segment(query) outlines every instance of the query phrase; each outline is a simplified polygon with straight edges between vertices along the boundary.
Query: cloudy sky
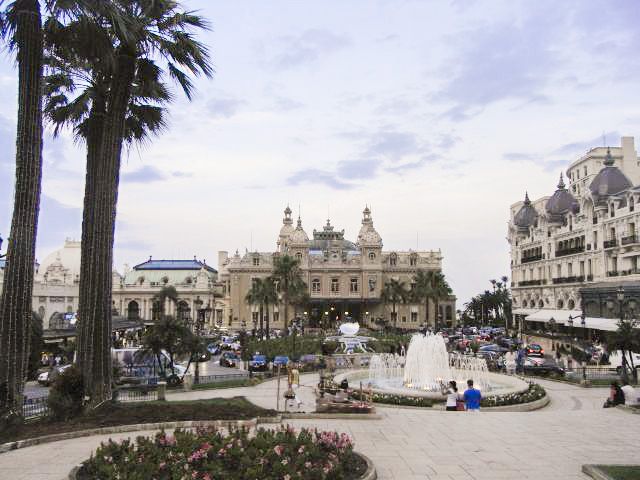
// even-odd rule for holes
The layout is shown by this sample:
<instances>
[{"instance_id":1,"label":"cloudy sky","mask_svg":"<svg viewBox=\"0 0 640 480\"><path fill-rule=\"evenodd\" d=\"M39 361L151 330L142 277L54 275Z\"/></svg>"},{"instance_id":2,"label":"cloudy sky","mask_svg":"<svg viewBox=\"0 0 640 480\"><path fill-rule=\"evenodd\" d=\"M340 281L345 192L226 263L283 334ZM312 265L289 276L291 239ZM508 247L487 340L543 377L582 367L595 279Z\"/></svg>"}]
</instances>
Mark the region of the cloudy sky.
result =
<instances>
[{"instance_id":1,"label":"cloudy sky","mask_svg":"<svg viewBox=\"0 0 640 480\"><path fill-rule=\"evenodd\" d=\"M218 250L273 250L286 204L300 212L307 232L321 228L327 217L351 239L356 238L364 205L369 204L386 250L442 249L445 273L462 303L489 286L488 280L509 273L508 245L505 239L510 204L523 198L526 189L534 198L554 192L560 170L590 148L605 143L618 146L620 135L638 136L640 124L640 4L636 1L467 1L364 0L308 2L191 0L183 3L210 19L213 29L202 37L211 50L216 73L212 80L199 79L193 103L179 97L172 107L169 130L146 147L129 151L123 162L115 250L117 268L153 258L199 258L215 264ZM84 154L68 134L45 141L43 195L38 244L39 259L60 245L66 237L79 238L84 175ZM4 54L0 68L0 234L6 237L11 213L17 76L11 58Z\"/></svg>"}]
</instances>

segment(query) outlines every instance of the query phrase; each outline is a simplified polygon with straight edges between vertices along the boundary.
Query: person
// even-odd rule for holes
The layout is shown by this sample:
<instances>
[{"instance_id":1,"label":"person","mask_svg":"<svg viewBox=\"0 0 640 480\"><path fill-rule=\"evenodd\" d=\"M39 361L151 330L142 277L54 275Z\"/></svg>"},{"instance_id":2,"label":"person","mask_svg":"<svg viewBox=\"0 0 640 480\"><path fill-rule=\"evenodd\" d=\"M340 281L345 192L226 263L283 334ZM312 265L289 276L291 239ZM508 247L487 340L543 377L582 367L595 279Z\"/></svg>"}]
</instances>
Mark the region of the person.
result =
<instances>
[{"instance_id":1,"label":"person","mask_svg":"<svg viewBox=\"0 0 640 480\"><path fill-rule=\"evenodd\" d=\"M400 353L401 356L404 357L406 353L405 347L404 344L401 344Z\"/></svg>"},{"instance_id":2,"label":"person","mask_svg":"<svg viewBox=\"0 0 640 480\"><path fill-rule=\"evenodd\" d=\"M616 380L610 384L610 393L608 398L603 406L604 408L608 408L613 407L617 405L621 405L625 403L625 397L624 393Z\"/></svg>"},{"instance_id":3,"label":"person","mask_svg":"<svg viewBox=\"0 0 640 480\"><path fill-rule=\"evenodd\" d=\"M570 372L571 371L573 370L573 358L570 352L567 356L567 368Z\"/></svg>"},{"instance_id":4,"label":"person","mask_svg":"<svg viewBox=\"0 0 640 480\"><path fill-rule=\"evenodd\" d=\"M633 386L631 386L627 380L624 380L621 389L624 394L625 405L637 405L640 403L639 400L640 395Z\"/></svg>"},{"instance_id":5,"label":"person","mask_svg":"<svg viewBox=\"0 0 640 480\"><path fill-rule=\"evenodd\" d=\"M476 412L480 411L481 393L479 390L474 388L474 383L472 379L467 380L467 390L465 391L463 396L465 404L466 410Z\"/></svg>"},{"instance_id":6,"label":"person","mask_svg":"<svg viewBox=\"0 0 640 480\"><path fill-rule=\"evenodd\" d=\"M516 359L516 373L524 373L525 352L524 348L520 348L518 351Z\"/></svg>"},{"instance_id":7,"label":"person","mask_svg":"<svg viewBox=\"0 0 640 480\"><path fill-rule=\"evenodd\" d=\"M455 380L451 380L447 387L442 383L442 390L446 397L446 411L457 411L457 405L460 398L460 394L458 393L457 384Z\"/></svg>"},{"instance_id":8,"label":"person","mask_svg":"<svg viewBox=\"0 0 640 480\"><path fill-rule=\"evenodd\" d=\"M517 364L516 353L512 350L508 352L507 352L505 356L505 363L507 374L512 375L515 373Z\"/></svg>"}]
</instances>

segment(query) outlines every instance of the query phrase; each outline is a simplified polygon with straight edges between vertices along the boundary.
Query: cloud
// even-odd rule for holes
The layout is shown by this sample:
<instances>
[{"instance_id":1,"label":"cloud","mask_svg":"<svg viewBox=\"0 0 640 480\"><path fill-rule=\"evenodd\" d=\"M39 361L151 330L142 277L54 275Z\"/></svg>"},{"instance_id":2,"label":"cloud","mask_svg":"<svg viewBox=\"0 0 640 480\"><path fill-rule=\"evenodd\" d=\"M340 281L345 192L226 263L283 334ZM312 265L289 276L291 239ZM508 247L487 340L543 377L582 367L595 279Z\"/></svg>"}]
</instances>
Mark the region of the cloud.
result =
<instances>
[{"instance_id":1,"label":"cloud","mask_svg":"<svg viewBox=\"0 0 640 480\"><path fill-rule=\"evenodd\" d=\"M237 114L237 113L242 106L246 104L245 101L233 98L217 98L207 101L207 109L213 117L217 117L230 118Z\"/></svg>"},{"instance_id":2,"label":"cloud","mask_svg":"<svg viewBox=\"0 0 640 480\"><path fill-rule=\"evenodd\" d=\"M46 250L53 248L58 248L65 238L71 238L80 239L82 219L82 209L77 207L66 205L47 195L42 195L41 200L38 227L38 232L37 243L39 251Z\"/></svg>"},{"instance_id":3,"label":"cloud","mask_svg":"<svg viewBox=\"0 0 640 480\"><path fill-rule=\"evenodd\" d=\"M395 34L389 34L387 35L376 39L376 42L380 43L384 43L393 42L399 39L399 35Z\"/></svg>"},{"instance_id":4,"label":"cloud","mask_svg":"<svg viewBox=\"0 0 640 480\"><path fill-rule=\"evenodd\" d=\"M308 29L298 35L288 35L277 38L275 42L275 51L267 60L267 64L272 68L277 70L293 68L306 64L315 62L323 56L333 53L345 48L351 44L351 40L347 36L334 33L325 29Z\"/></svg>"},{"instance_id":5,"label":"cloud","mask_svg":"<svg viewBox=\"0 0 640 480\"><path fill-rule=\"evenodd\" d=\"M366 179L375 177L382 162L380 159L364 159L350 160L340 161L337 166L337 175L343 178L349 178Z\"/></svg>"},{"instance_id":6,"label":"cloud","mask_svg":"<svg viewBox=\"0 0 640 480\"><path fill-rule=\"evenodd\" d=\"M181 178L188 178L193 177L193 173L191 172L175 171L170 174L174 177Z\"/></svg>"},{"instance_id":7,"label":"cloud","mask_svg":"<svg viewBox=\"0 0 640 480\"><path fill-rule=\"evenodd\" d=\"M503 157L505 160L512 161L524 161L535 160L540 155L531 153L514 152L504 153Z\"/></svg>"},{"instance_id":8,"label":"cloud","mask_svg":"<svg viewBox=\"0 0 640 480\"><path fill-rule=\"evenodd\" d=\"M589 140L581 140L565 144L555 149L551 154L560 155L571 156L571 157L582 154L595 146L607 144L608 145L615 145L620 143L620 135L616 130L611 132L603 133L601 136L588 139Z\"/></svg>"},{"instance_id":9,"label":"cloud","mask_svg":"<svg viewBox=\"0 0 640 480\"><path fill-rule=\"evenodd\" d=\"M441 157L435 156L429 157L423 157L417 160L404 163L392 166L390 166L385 169L388 172L398 174L402 174L408 171L415 170L421 168L430 161L435 161Z\"/></svg>"},{"instance_id":10,"label":"cloud","mask_svg":"<svg viewBox=\"0 0 640 480\"><path fill-rule=\"evenodd\" d=\"M421 148L415 134L409 132L389 131L379 131L371 136L371 141L365 153L374 156L380 155L388 158L392 160L398 160L407 155L419 152Z\"/></svg>"},{"instance_id":11,"label":"cloud","mask_svg":"<svg viewBox=\"0 0 640 480\"><path fill-rule=\"evenodd\" d=\"M273 102L273 110L281 112L287 112L298 109L304 107L304 104L293 99L285 97L279 96L275 96Z\"/></svg>"},{"instance_id":12,"label":"cloud","mask_svg":"<svg viewBox=\"0 0 640 480\"><path fill-rule=\"evenodd\" d=\"M416 106L416 103L403 98L398 97L398 98L387 100L382 102L374 109L374 113L380 115L397 115L406 114L414 110Z\"/></svg>"},{"instance_id":13,"label":"cloud","mask_svg":"<svg viewBox=\"0 0 640 480\"><path fill-rule=\"evenodd\" d=\"M345 182L339 178L339 176L334 173L317 169L306 169L297 172L286 179L287 184L294 186L306 183L317 184L321 184L337 190L347 190L355 187L355 185Z\"/></svg>"},{"instance_id":14,"label":"cloud","mask_svg":"<svg viewBox=\"0 0 640 480\"><path fill-rule=\"evenodd\" d=\"M165 174L155 167L148 165L144 166L131 172L127 172L122 174L121 178L122 182L129 183L150 183L164 180L168 177Z\"/></svg>"}]
</instances>

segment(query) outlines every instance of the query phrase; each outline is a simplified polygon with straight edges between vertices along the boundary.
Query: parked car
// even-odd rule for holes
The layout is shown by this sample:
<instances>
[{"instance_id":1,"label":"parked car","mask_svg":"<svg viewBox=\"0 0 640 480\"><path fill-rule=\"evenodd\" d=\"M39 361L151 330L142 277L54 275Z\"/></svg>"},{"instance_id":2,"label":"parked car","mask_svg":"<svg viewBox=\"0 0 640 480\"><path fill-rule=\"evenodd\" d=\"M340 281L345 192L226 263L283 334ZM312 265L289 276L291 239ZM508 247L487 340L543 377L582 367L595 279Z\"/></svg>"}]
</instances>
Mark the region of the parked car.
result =
<instances>
[{"instance_id":1,"label":"parked car","mask_svg":"<svg viewBox=\"0 0 640 480\"><path fill-rule=\"evenodd\" d=\"M498 353L505 353L509 351L509 349L498 345L496 344L486 344L488 345L483 345L479 347L479 351L490 351Z\"/></svg>"},{"instance_id":2,"label":"parked car","mask_svg":"<svg viewBox=\"0 0 640 480\"><path fill-rule=\"evenodd\" d=\"M282 366L286 366L289 362L289 357L287 356L276 356L273 361L273 366L279 365Z\"/></svg>"},{"instance_id":3,"label":"parked car","mask_svg":"<svg viewBox=\"0 0 640 480\"><path fill-rule=\"evenodd\" d=\"M219 362L220 366L235 368L241 360L239 356L234 352L228 351L222 352Z\"/></svg>"},{"instance_id":4,"label":"parked car","mask_svg":"<svg viewBox=\"0 0 640 480\"><path fill-rule=\"evenodd\" d=\"M267 359L266 355L257 354L259 355L254 355L249 363L249 372L263 371L267 371L268 369Z\"/></svg>"},{"instance_id":5,"label":"parked car","mask_svg":"<svg viewBox=\"0 0 640 480\"><path fill-rule=\"evenodd\" d=\"M526 347L526 355L529 356L536 356L540 357L544 356L544 350L541 345L537 344L531 344Z\"/></svg>"},{"instance_id":6,"label":"parked car","mask_svg":"<svg viewBox=\"0 0 640 480\"><path fill-rule=\"evenodd\" d=\"M524 360L523 368L525 374L546 375L553 373L564 376L565 370L554 362L550 361L546 361L540 358L528 358Z\"/></svg>"},{"instance_id":7,"label":"parked car","mask_svg":"<svg viewBox=\"0 0 640 480\"><path fill-rule=\"evenodd\" d=\"M213 355L219 355L221 352L222 351L219 345L215 343L211 343L207 346L207 350Z\"/></svg>"},{"instance_id":8,"label":"parked car","mask_svg":"<svg viewBox=\"0 0 640 480\"><path fill-rule=\"evenodd\" d=\"M38 375L37 380L40 385L46 386L50 386L57 376L63 372L71 366L71 363L66 365L53 367L51 370L44 372Z\"/></svg>"}]
</instances>

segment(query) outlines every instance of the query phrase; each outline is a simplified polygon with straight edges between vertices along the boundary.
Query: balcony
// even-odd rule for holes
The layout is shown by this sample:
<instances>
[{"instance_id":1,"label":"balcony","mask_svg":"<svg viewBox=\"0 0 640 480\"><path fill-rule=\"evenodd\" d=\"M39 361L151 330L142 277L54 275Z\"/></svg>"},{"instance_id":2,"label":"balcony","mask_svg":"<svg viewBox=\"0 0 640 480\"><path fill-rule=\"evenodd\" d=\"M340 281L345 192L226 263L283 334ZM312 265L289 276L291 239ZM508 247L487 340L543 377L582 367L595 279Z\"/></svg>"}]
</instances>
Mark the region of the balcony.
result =
<instances>
[{"instance_id":1,"label":"balcony","mask_svg":"<svg viewBox=\"0 0 640 480\"><path fill-rule=\"evenodd\" d=\"M617 239L612 239L608 240L605 240L603 243L603 248L605 249L612 248L617 246Z\"/></svg>"},{"instance_id":2,"label":"balcony","mask_svg":"<svg viewBox=\"0 0 640 480\"><path fill-rule=\"evenodd\" d=\"M533 286L539 286L543 284L546 284L546 280L542 279L537 279L535 280L529 280L518 282L518 286L520 287Z\"/></svg>"},{"instance_id":3,"label":"balcony","mask_svg":"<svg viewBox=\"0 0 640 480\"><path fill-rule=\"evenodd\" d=\"M585 278L582 274L581 276L575 276L561 277L553 278L552 280L553 284L577 283L579 283L584 282Z\"/></svg>"},{"instance_id":4,"label":"balcony","mask_svg":"<svg viewBox=\"0 0 640 480\"><path fill-rule=\"evenodd\" d=\"M621 238L621 245L628 245L638 243L638 237L635 233L631 235L625 236Z\"/></svg>"},{"instance_id":5,"label":"balcony","mask_svg":"<svg viewBox=\"0 0 640 480\"><path fill-rule=\"evenodd\" d=\"M633 268L631 269L625 270L621 270L619 273L621 276L634 275L640 274L640 269L638 268Z\"/></svg>"},{"instance_id":6,"label":"balcony","mask_svg":"<svg viewBox=\"0 0 640 480\"><path fill-rule=\"evenodd\" d=\"M556 250L555 256L558 257L584 252L586 247L582 246L577 246L579 247L574 247L563 249Z\"/></svg>"},{"instance_id":7,"label":"balcony","mask_svg":"<svg viewBox=\"0 0 640 480\"><path fill-rule=\"evenodd\" d=\"M527 257L522 257L521 262L522 264L540 260L544 259L543 258L542 254L538 254L540 255L536 255Z\"/></svg>"}]
</instances>

